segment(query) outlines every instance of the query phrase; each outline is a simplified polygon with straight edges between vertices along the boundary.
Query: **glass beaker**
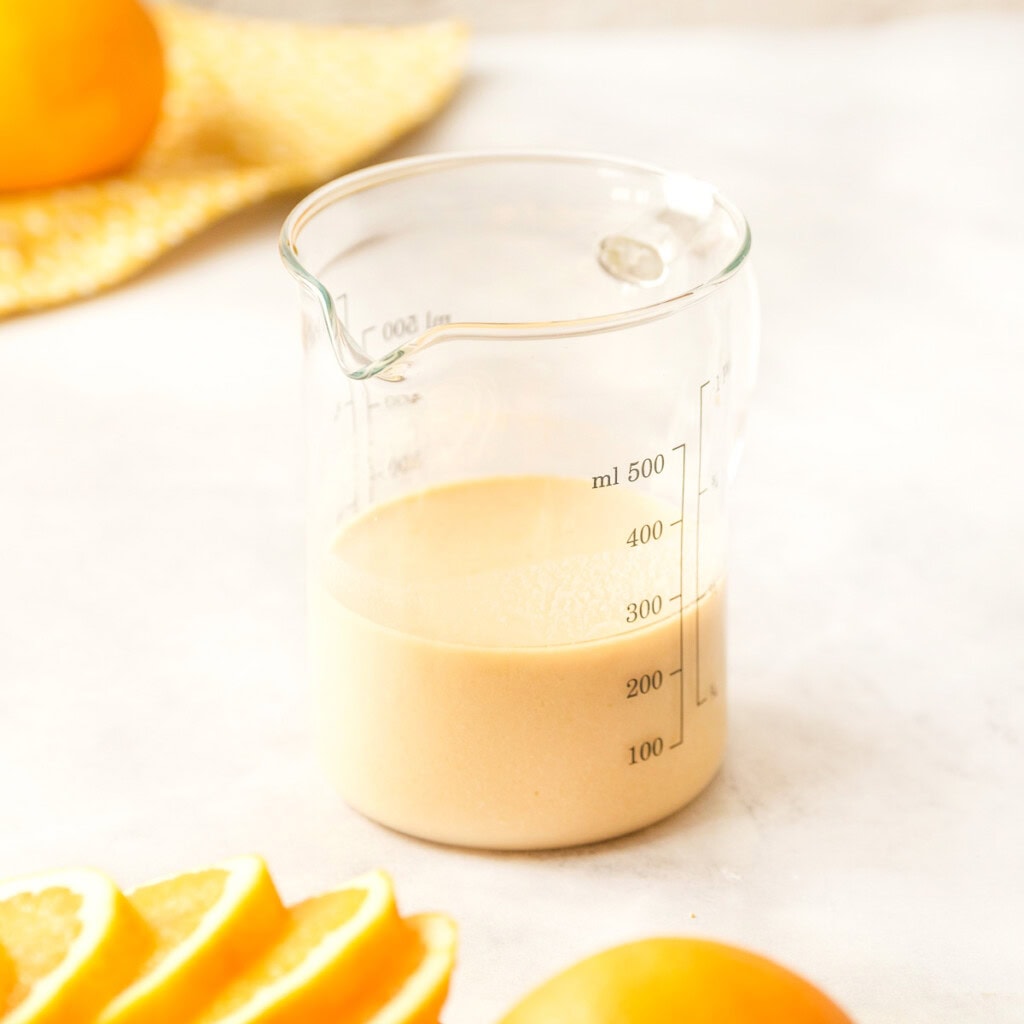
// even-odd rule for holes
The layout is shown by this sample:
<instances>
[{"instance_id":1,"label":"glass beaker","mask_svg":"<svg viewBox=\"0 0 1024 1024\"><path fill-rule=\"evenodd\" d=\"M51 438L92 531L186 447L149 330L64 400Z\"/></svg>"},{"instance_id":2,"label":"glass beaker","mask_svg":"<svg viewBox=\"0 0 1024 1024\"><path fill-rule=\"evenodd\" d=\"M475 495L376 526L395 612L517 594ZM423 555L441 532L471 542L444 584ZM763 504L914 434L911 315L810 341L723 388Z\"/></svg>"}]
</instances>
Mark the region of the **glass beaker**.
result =
<instances>
[{"instance_id":1,"label":"glass beaker","mask_svg":"<svg viewBox=\"0 0 1024 1024\"><path fill-rule=\"evenodd\" d=\"M483 153L400 160L351 174L314 192L294 209L281 232L281 253L301 288L308 417L308 575L311 669L317 697L316 740L322 763L351 806L385 825L427 839L468 846L522 849L582 844L635 830L675 811L705 787L720 766L725 742L726 489L736 457L757 349L756 291L748 262L749 230L741 214L708 184L634 162L556 153Z\"/></svg>"}]
</instances>

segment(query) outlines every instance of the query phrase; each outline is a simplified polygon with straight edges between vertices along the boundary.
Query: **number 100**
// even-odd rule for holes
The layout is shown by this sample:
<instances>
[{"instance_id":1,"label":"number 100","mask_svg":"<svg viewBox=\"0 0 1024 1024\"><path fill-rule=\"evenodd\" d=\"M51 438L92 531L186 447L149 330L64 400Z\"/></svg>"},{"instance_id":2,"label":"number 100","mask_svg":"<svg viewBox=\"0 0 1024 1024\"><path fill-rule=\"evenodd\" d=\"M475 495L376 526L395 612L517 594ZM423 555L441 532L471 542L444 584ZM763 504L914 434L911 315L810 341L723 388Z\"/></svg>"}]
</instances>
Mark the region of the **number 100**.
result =
<instances>
[{"instance_id":1,"label":"number 100","mask_svg":"<svg viewBox=\"0 0 1024 1024\"><path fill-rule=\"evenodd\" d=\"M649 741L645 741L638 745L629 747L629 764L632 765L647 761L662 754L664 747L663 740L659 737Z\"/></svg>"}]
</instances>

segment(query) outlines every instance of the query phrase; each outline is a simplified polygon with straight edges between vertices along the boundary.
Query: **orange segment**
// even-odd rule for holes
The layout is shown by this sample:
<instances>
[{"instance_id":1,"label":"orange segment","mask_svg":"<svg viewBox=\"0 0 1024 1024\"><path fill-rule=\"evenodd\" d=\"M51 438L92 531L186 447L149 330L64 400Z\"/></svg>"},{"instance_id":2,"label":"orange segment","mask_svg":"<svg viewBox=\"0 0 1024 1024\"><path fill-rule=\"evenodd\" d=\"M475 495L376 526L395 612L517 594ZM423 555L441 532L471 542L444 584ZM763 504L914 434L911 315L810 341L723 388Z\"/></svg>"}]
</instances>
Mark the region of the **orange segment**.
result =
<instances>
[{"instance_id":1,"label":"orange segment","mask_svg":"<svg viewBox=\"0 0 1024 1024\"><path fill-rule=\"evenodd\" d=\"M198 1019L201 1024L311 1024L316 1021L341 1021L344 1008L381 973L402 931L389 878L381 872L372 872L354 880L339 891L305 901L289 909L286 928L275 944L221 991Z\"/></svg>"},{"instance_id":2,"label":"orange segment","mask_svg":"<svg viewBox=\"0 0 1024 1024\"><path fill-rule=\"evenodd\" d=\"M13 981L0 1008L4 1024L85 1024L121 988L150 949L150 941L134 909L109 879L97 872L80 869L16 879L0 885L0 941L13 968Z\"/></svg>"},{"instance_id":3,"label":"orange segment","mask_svg":"<svg viewBox=\"0 0 1024 1024\"><path fill-rule=\"evenodd\" d=\"M149 1024L154 1021L182 1021L199 1010L226 981L267 947L286 922L286 913L264 862L256 856L233 859L210 869L187 873L142 887L128 896L155 938L154 950L132 983L104 1009L96 1024Z\"/></svg>"},{"instance_id":4,"label":"orange segment","mask_svg":"<svg viewBox=\"0 0 1024 1024\"><path fill-rule=\"evenodd\" d=\"M352 1006L336 1018L336 1024L435 1024L446 998L455 960L456 928L452 919L440 914L420 914L402 921L402 936L398 939L390 960L387 976L374 986L368 986Z\"/></svg>"}]
</instances>

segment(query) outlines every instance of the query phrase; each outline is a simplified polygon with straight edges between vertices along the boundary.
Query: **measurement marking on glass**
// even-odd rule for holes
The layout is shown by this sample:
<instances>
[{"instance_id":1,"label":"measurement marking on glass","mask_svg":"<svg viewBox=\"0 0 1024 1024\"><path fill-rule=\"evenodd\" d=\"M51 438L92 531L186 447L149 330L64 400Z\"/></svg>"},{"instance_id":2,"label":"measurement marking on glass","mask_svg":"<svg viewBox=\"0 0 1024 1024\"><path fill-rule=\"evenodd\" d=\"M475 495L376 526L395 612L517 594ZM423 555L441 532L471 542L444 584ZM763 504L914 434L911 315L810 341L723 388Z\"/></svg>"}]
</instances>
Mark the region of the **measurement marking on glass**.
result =
<instances>
[{"instance_id":1,"label":"measurement marking on glass","mask_svg":"<svg viewBox=\"0 0 1024 1024\"><path fill-rule=\"evenodd\" d=\"M698 453L696 511L695 538L696 545L695 566L695 592L696 596L695 615L695 680L696 702L698 707L708 699L701 694L700 623L700 602L702 595L700 575L700 550L701 498L706 489L703 484L702 470L703 456L704 402L704 390L712 382L708 380L700 385L699 394Z\"/></svg>"},{"instance_id":2,"label":"measurement marking on glass","mask_svg":"<svg viewBox=\"0 0 1024 1024\"><path fill-rule=\"evenodd\" d=\"M678 739L665 749L674 749L684 743L687 694L686 658L687 654L685 584L687 441L672 447L671 453L681 453L681 465L679 499L679 518L669 523L670 528L679 528L678 594L670 595L655 594L626 603L626 623L631 625L643 622L651 617L660 617L665 599L678 602L678 664L667 674L678 677ZM698 706L708 699L700 691L699 604L702 594L700 588L700 506L703 442L703 408L704 388L713 382L708 379L699 388L700 414L698 449L696 513L695 594L694 623L696 633L691 660L694 698ZM637 483L659 476L667 469L667 455L661 452L623 464L606 466L607 470L591 476L591 489L600 490ZM626 543L632 548L659 541L663 536L664 520L657 519L649 523L635 524L626 537ZM627 699L643 696L652 690L660 689L661 669L651 674L642 674L627 680ZM631 748L631 764L637 764L661 753L663 748L654 749L652 743ZM658 685L643 682L656 676L660 679ZM718 693L712 681L711 695Z\"/></svg>"},{"instance_id":3,"label":"measurement marking on glass","mask_svg":"<svg viewBox=\"0 0 1024 1024\"><path fill-rule=\"evenodd\" d=\"M679 641L679 668L671 674L679 676L679 739L669 746L671 750L683 744L685 733L685 632L684 628L685 604L683 599L684 587L684 536L686 465L686 446L685 442L673 448L673 451L682 451L682 464L680 494L680 519L670 525L680 527L679 572L679 627L678 631Z\"/></svg>"}]
</instances>

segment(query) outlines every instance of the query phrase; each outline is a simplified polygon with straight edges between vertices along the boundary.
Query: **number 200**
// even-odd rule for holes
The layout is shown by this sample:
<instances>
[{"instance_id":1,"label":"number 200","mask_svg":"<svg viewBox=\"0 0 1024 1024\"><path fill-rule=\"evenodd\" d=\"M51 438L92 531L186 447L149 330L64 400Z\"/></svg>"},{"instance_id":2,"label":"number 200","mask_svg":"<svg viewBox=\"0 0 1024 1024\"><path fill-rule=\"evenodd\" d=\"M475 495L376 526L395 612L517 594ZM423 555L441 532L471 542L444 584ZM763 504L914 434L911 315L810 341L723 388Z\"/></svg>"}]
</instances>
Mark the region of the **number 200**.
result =
<instances>
[{"instance_id":1,"label":"number 200","mask_svg":"<svg viewBox=\"0 0 1024 1024\"><path fill-rule=\"evenodd\" d=\"M661 670L656 670L651 673L647 673L627 680L627 692L626 699L636 698L652 691L660 689L663 683L663 674Z\"/></svg>"}]
</instances>

